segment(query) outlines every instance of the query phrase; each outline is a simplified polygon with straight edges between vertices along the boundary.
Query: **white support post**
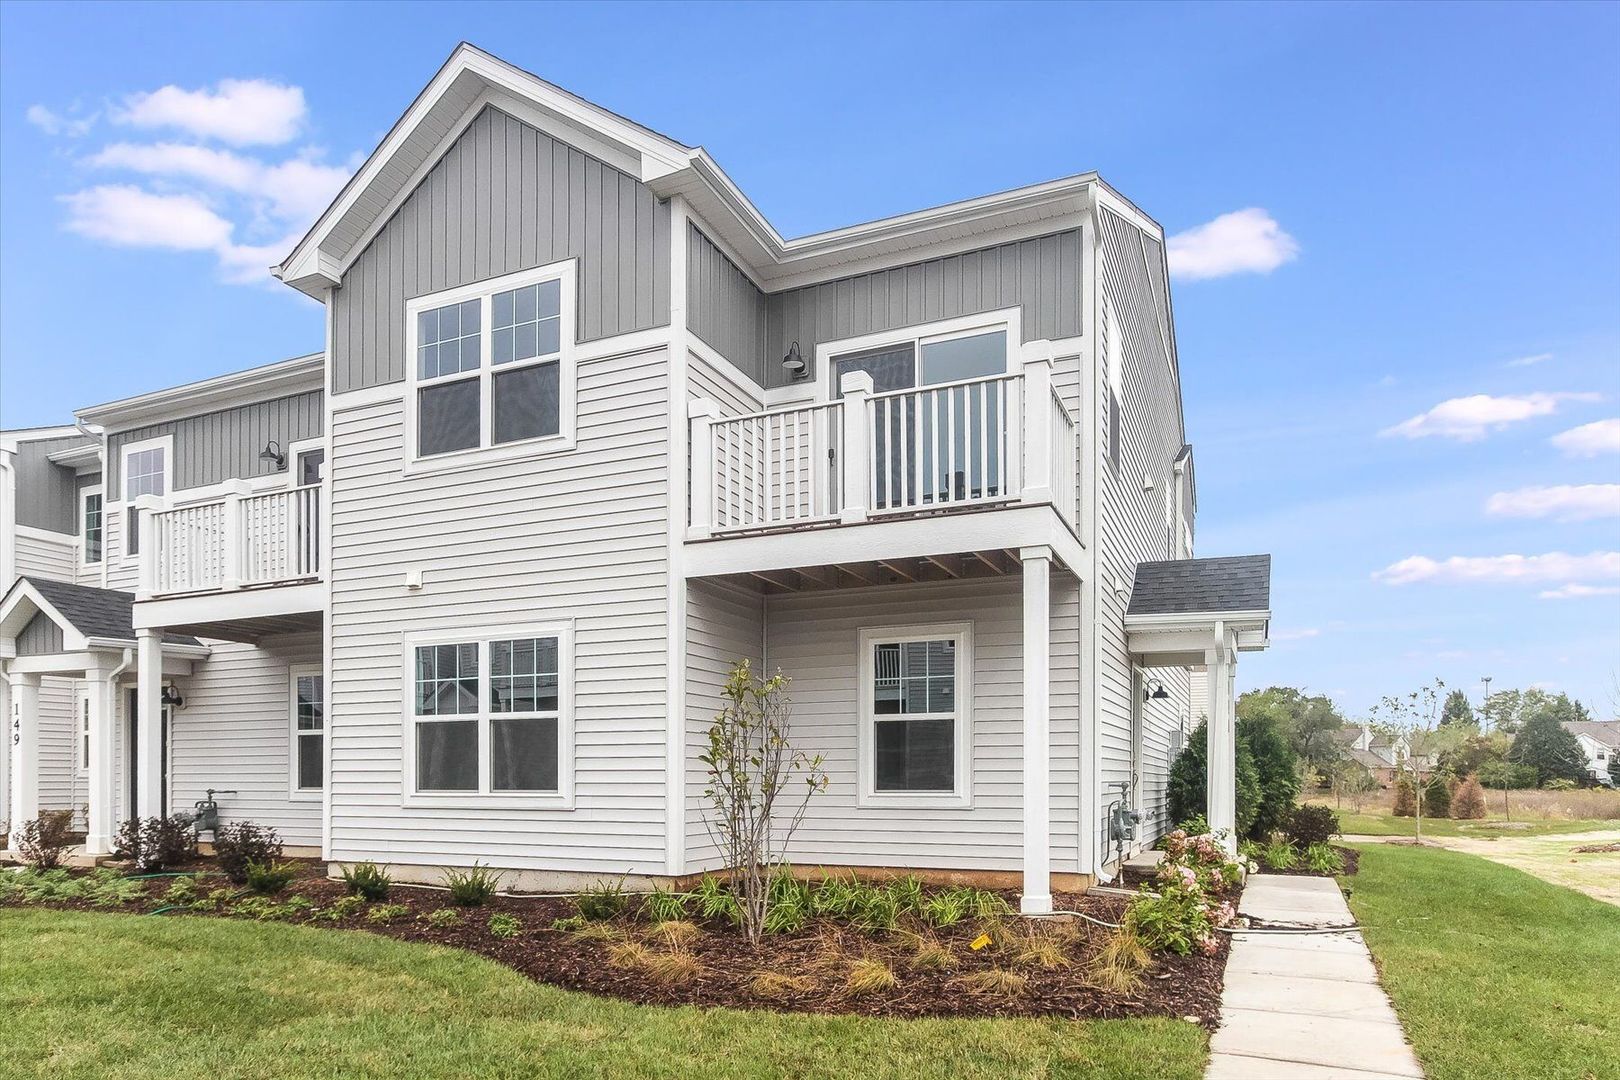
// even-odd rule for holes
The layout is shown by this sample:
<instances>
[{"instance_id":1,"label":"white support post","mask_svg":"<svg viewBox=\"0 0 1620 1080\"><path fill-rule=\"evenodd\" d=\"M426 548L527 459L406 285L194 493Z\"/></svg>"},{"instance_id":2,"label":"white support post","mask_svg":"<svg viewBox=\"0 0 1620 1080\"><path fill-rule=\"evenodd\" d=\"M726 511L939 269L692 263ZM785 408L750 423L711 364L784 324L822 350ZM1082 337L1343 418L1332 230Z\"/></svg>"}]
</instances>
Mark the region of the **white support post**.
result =
<instances>
[{"instance_id":1,"label":"white support post","mask_svg":"<svg viewBox=\"0 0 1620 1080\"><path fill-rule=\"evenodd\" d=\"M1206 651L1208 705L1206 759L1207 820L1212 831L1226 835L1223 843L1229 852L1236 852L1235 817L1235 731L1233 715L1233 694L1234 680L1225 624L1217 619L1214 646Z\"/></svg>"},{"instance_id":2,"label":"white support post","mask_svg":"<svg viewBox=\"0 0 1620 1080\"><path fill-rule=\"evenodd\" d=\"M1051 549L1046 547L1022 548L1023 614L1023 849L1023 890L1019 908L1023 914L1047 914L1052 911L1050 837L1050 585Z\"/></svg>"},{"instance_id":3,"label":"white support post","mask_svg":"<svg viewBox=\"0 0 1620 1080\"><path fill-rule=\"evenodd\" d=\"M160 582L159 571L159 560L167 556L157 550L156 531L153 514L166 508L163 500L153 495L142 495L137 498L133 504L137 512L138 557L140 562L137 595L137 599L149 598L158 591Z\"/></svg>"},{"instance_id":4,"label":"white support post","mask_svg":"<svg viewBox=\"0 0 1620 1080\"><path fill-rule=\"evenodd\" d=\"M221 513L222 519L221 587L224 591L242 588L245 580L243 497L251 493L251 487L241 480L227 483ZM298 568L297 550L298 522L297 508L290 500L286 505L286 525L281 541L285 554L286 571L289 576L296 575Z\"/></svg>"},{"instance_id":5,"label":"white support post","mask_svg":"<svg viewBox=\"0 0 1620 1080\"><path fill-rule=\"evenodd\" d=\"M7 735L11 751L11 793L9 841L10 848L15 852L22 826L39 816L39 704L40 676L31 674L15 674L9 677L13 711L7 725Z\"/></svg>"},{"instance_id":6,"label":"white support post","mask_svg":"<svg viewBox=\"0 0 1620 1080\"><path fill-rule=\"evenodd\" d=\"M137 654L138 733L136 746L137 784L135 815L143 818L164 816L163 802L162 687L162 631L158 629L138 629L137 634Z\"/></svg>"},{"instance_id":7,"label":"white support post","mask_svg":"<svg viewBox=\"0 0 1620 1080\"><path fill-rule=\"evenodd\" d=\"M869 403L875 385L867 372L846 372L841 376L840 387L843 397L843 440L839 452L842 468L840 520L845 523L862 523L868 518L871 483L872 437Z\"/></svg>"},{"instance_id":8,"label":"white support post","mask_svg":"<svg viewBox=\"0 0 1620 1080\"><path fill-rule=\"evenodd\" d=\"M1053 500L1052 454L1052 347L1050 341L1042 340L1026 344L1023 363L1024 407L1022 411L1023 460L1022 497L1024 502L1049 502Z\"/></svg>"},{"instance_id":9,"label":"white support post","mask_svg":"<svg viewBox=\"0 0 1620 1080\"><path fill-rule=\"evenodd\" d=\"M689 496L690 516L687 535L692 538L708 537L714 528L714 491L716 482L713 446L713 425L721 414L717 403L708 399L699 398L689 402L688 409L690 440L690 492Z\"/></svg>"},{"instance_id":10,"label":"white support post","mask_svg":"<svg viewBox=\"0 0 1620 1080\"><path fill-rule=\"evenodd\" d=\"M88 774L86 855L111 855L115 817L114 804L115 798L113 756L114 668L96 667L87 670L89 717Z\"/></svg>"}]
</instances>

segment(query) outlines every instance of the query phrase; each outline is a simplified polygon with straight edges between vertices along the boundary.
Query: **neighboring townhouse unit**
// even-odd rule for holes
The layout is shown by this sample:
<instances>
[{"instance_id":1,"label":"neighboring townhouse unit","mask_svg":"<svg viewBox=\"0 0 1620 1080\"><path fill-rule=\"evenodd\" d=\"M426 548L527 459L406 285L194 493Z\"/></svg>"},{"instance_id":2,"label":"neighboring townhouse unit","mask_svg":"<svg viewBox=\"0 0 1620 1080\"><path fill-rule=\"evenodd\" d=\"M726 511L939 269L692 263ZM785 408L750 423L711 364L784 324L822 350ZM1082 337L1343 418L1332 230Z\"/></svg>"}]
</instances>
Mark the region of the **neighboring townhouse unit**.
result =
<instances>
[{"instance_id":1,"label":"neighboring townhouse unit","mask_svg":"<svg viewBox=\"0 0 1620 1080\"><path fill-rule=\"evenodd\" d=\"M1612 721L1566 721L1562 725L1575 735L1586 758L1586 767L1595 783L1612 787L1614 782L1611 766L1616 754L1620 754L1620 720Z\"/></svg>"},{"instance_id":2,"label":"neighboring townhouse unit","mask_svg":"<svg viewBox=\"0 0 1620 1080\"><path fill-rule=\"evenodd\" d=\"M174 719L234 782L251 761L299 794L304 689L272 693L270 672L309 671L321 762L307 767L320 801L221 802L225 814L295 827L335 863L376 859L407 879L480 860L524 887L681 878L718 865L703 817L703 748L727 672L740 660L790 676L795 741L825 759L831 787L814 798L790 855L797 864L915 870L1021 887L1026 911L1050 910L1052 890L1085 887L1164 831L1167 767L1194 723L1209 717L1211 820L1233 821L1233 672L1238 652L1268 644L1269 556L1193 559L1195 500L1161 228L1092 173L812 236L785 241L710 158L463 44L276 273L327 307L327 336L321 389L276 390L273 401L313 400L309 417L211 425L209 465L182 460L178 418L195 387L80 412L80 422L105 431L109 551L135 515L139 555L102 584L131 591L138 712L158 713L171 657L190 663ZM136 732L136 809L163 808L160 739ZM200 781L176 747L169 773L179 807ZM238 690L206 681L227 656L245 672ZM0 651L18 652L15 620L1 608ZM28 725L39 727L37 695L14 680ZM152 449L168 452L173 474L149 483ZM1115 836L1116 810L1141 815L1133 838ZM300 447L320 450L324 472L302 473ZM260 450L273 438L287 460L271 470ZM194 658L164 634L195 639L208 655ZM224 405L184 413L196 425Z\"/></svg>"}]
</instances>

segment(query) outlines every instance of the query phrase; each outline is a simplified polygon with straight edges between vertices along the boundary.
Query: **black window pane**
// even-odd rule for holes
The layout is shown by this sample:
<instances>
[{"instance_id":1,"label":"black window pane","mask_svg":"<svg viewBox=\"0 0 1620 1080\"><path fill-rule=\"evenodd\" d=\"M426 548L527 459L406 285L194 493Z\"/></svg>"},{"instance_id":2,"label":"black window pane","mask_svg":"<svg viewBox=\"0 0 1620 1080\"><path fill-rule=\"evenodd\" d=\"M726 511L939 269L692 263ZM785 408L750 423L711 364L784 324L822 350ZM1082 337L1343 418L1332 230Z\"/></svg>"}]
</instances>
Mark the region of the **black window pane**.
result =
<instances>
[{"instance_id":1,"label":"black window pane","mask_svg":"<svg viewBox=\"0 0 1620 1080\"><path fill-rule=\"evenodd\" d=\"M298 787L302 789L320 789L323 785L323 737L318 733L313 734L303 734L298 737Z\"/></svg>"},{"instance_id":2,"label":"black window pane","mask_svg":"<svg viewBox=\"0 0 1620 1080\"><path fill-rule=\"evenodd\" d=\"M422 791L476 791L478 787L478 721L420 723L417 727L417 788Z\"/></svg>"},{"instance_id":3,"label":"black window pane","mask_svg":"<svg viewBox=\"0 0 1620 1080\"><path fill-rule=\"evenodd\" d=\"M875 394L908 388L915 385L915 353L911 342L836 358L834 362L834 396L842 397L842 375L851 372L866 372L872 377Z\"/></svg>"},{"instance_id":4,"label":"black window pane","mask_svg":"<svg viewBox=\"0 0 1620 1080\"><path fill-rule=\"evenodd\" d=\"M555 363L548 363L496 375L494 379L494 429L493 442L498 444L555 434L559 432L559 366Z\"/></svg>"},{"instance_id":5,"label":"black window pane","mask_svg":"<svg viewBox=\"0 0 1620 1080\"><path fill-rule=\"evenodd\" d=\"M875 791L950 791L954 789L954 721L947 719L934 720L886 720L874 724Z\"/></svg>"},{"instance_id":6,"label":"black window pane","mask_svg":"<svg viewBox=\"0 0 1620 1080\"><path fill-rule=\"evenodd\" d=\"M424 387L419 392L419 453L424 456L439 454L475 447L479 444L479 384L476 378L446 384Z\"/></svg>"},{"instance_id":7,"label":"black window pane","mask_svg":"<svg viewBox=\"0 0 1620 1080\"><path fill-rule=\"evenodd\" d=\"M491 745L492 789L499 791L555 791L558 787L558 770L557 721L553 719L535 719L529 720L495 719L490 723Z\"/></svg>"},{"instance_id":8,"label":"black window pane","mask_svg":"<svg viewBox=\"0 0 1620 1080\"><path fill-rule=\"evenodd\" d=\"M939 384L998 374L1006 371L1007 361L1006 335L1003 330L990 333L926 344L922 350L922 380L924 384Z\"/></svg>"}]
</instances>

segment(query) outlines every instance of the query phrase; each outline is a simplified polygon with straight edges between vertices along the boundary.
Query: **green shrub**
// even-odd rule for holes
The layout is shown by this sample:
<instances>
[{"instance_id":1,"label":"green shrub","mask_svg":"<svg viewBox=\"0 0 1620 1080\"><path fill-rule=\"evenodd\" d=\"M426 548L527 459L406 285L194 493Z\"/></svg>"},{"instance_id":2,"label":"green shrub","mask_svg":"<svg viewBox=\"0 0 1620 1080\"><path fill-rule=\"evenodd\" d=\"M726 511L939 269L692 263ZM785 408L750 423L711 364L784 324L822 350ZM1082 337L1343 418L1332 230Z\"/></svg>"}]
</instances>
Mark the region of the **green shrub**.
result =
<instances>
[{"instance_id":1,"label":"green shrub","mask_svg":"<svg viewBox=\"0 0 1620 1080\"><path fill-rule=\"evenodd\" d=\"M1157 895L1145 892L1139 893L1129 904L1124 925L1133 932L1144 947L1156 951L1170 951L1185 956L1212 938L1214 928L1200 891L1195 887L1165 886Z\"/></svg>"},{"instance_id":2,"label":"green shrub","mask_svg":"<svg viewBox=\"0 0 1620 1080\"><path fill-rule=\"evenodd\" d=\"M1303 850L1317 844L1325 844L1333 837L1341 834L1339 815L1329 807L1313 804L1306 804L1295 807L1289 819L1286 831L1289 839L1295 847Z\"/></svg>"},{"instance_id":3,"label":"green shrub","mask_svg":"<svg viewBox=\"0 0 1620 1080\"><path fill-rule=\"evenodd\" d=\"M121 872L109 867L103 867L91 871L85 878L85 896L98 906L111 907L134 902L147 896L147 882L126 878Z\"/></svg>"},{"instance_id":4,"label":"green shrub","mask_svg":"<svg viewBox=\"0 0 1620 1080\"><path fill-rule=\"evenodd\" d=\"M269 895L281 892L297 876L298 866L293 862L273 862L269 863L249 862L246 867L246 884L253 892L263 895Z\"/></svg>"},{"instance_id":5,"label":"green shrub","mask_svg":"<svg viewBox=\"0 0 1620 1080\"><path fill-rule=\"evenodd\" d=\"M372 901L379 901L387 899L393 881L387 872L372 862L368 861L345 867L341 873L348 893Z\"/></svg>"},{"instance_id":6,"label":"green shrub","mask_svg":"<svg viewBox=\"0 0 1620 1080\"><path fill-rule=\"evenodd\" d=\"M1576 790L1579 786L1575 781L1563 777L1555 777L1542 784L1540 789L1548 791L1565 791Z\"/></svg>"},{"instance_id":7,"label":"green shrub","mask_svg":"<svg viewBox=\"0 0 1620 1080\"><path fill-rule=\"evenodd\" d=\"M39 818L22 823L12 845L28 865L36 869L49 870L58 868L72 845L72 810L40 811Z\"/></svg>"},{"instance_id":8,"label":"green shrub","mask_svg":"<svg viewBox=\"0 0 1620 1080\"><path fill-rule=\"evenodd\" d=\"M395 904L378 904L369 908L366 914L366 918L368 922L380 923L389 922L395 919L409 914L410 910L406 905L394 903Z\"/></svg>"},{"instance_id":9,"label":"green shrub","mask_svg":"<svg viewBox=\"0 0 1620 1080\"><path fill-rule=\"evenodd\" d=\"M931 926L938 928L945 928L955 925L968 915L969 909L969 899L956 890L948 890L929 897L924 903L921 913L923 920Z\"/></svg>"},{"instance_id":10,"label":"green shrub","mask_svg":"<svg viewBox=\"0 0 1620 1080\"><path fill-rule=\"evenodd\" d=\"M826 875L810 890L811 913L818 917L845 919L852 918L859 910L863 902L864 888L852 876Z\"/></svg>"},{"instance_id":11,"label":"green shrub","mask_svg":"<svg viewBox=\"0 0 1620 1080\"><path fill-rule=\"evenodd\" d=\"M1210 829L1204 813L1195 813L1181 821L1175 828L1191 836L1204 835L1209 833Z\"/></svg>"},{"instance_id":12,"label":"green shrub","mask_svg":"<svg viewBox=\"0 0 1620 1080\"><path fill-rule=\"evenodd\" d=\"M195 878L191 877L180 877L173 880L161 899L166 905L189 907L197 903L202 897L201 890Z\"/></svg>"},{"instance_id":13,"label":"green shrub","mask_svg":"<svg viewBox=\"0 0 1620 1080\"><path fill-rule=\"evenodd\" d=\"M358 914L365 906L365 901L363 897L352 895L345 895L332 902L321 916L330 921L340 921Z\"/></svg>"},{"instance_id":14,"label":"green shrub","mask_svg":"<svg viewBox=\"0 0 1620 1080\"><path fill-rule=\"evenodd\" d=\"M496 913L489 918L488 927L490 934L498 938L509 939L517 936L522 931L522 925L518 917L505 913Z\"/></svg>"},{"instance_id":15,"label":"green shrub","mask_svg":"<svg viewBox=\"0 0 1620 1080\"><path fill-rule=\"evenodd\" d=\"M887 932L896 929L901 911L900 901L889 890L873 888L866 891L863 903L853 921L855 926L869 933Z\"/></svg>"},{"instance_id":16,"label":"green shrub","mask_svg":"<svg viewBox=\"0 0 1620 1080\"><path fill-rule=\"evenodd\" d=\"M605 921L613 919L624 913L628 906L628 899L623 889L622 882L603 882L586 889L575 898L575 906L578 913L592 921Z\"/></svg>"},{"instance_id":17,"label":"green shrub","mask_svg":"<svg viewBox=\"0 0 1620 1080\"><path fill-rule=\"evenodd\" d=\"M559 918L553 920L550 928L555 931L564 932L572 932L580 930L588 925L588 920L578 914Z\"/></svg>"},{"instance_id":18,"label":"green shrub","mask_svg":"<svg viewBox=\"0 0 1620 1080\"><path fill-rule=\"evenodd\" d=\"M220 911L225 909L230 903L235 895L234 891L228 888L218 888L212 890L204 897L194 900L190 905L191 909L200 912Z\"/></svg>"},{"instance_id":19,"label":"green shrub","mask_svg":"<svg viewBox=\"0 0 1620 1080\"><path fill-rule=\"evenodd\" d=\"M1433 777L1425 788L1423 809L1425 816L1438 819L1451 817L1451 797L1450 782L1448 777L1438 775Z\"/></svg>"},{"instance_id":20,"label":"green shrub","mask_svg":"<svg viewBox=\"0 0 1620 1080\"><path fill-rule=\"evenodd\" d=\"M503 875L475 862L467 872L453 869L445 870L443 881L453 904L464 907L482 906L498 889Z\"/></svg>"},{"instance_id":21,"label":"green shrub","mask_svg":"<svg viewBox=\"0 0 1620 1080\"><path fill-rule=\"evenodd\" d=\"M283 847L276 829L247 822L221 824L214 832L213 844L217 865L230 881L238 885L248 884L248 864L271 865L283 857Z\"/></svg>"},{"instance_id":22,"label":"green shrub","mask_svg":"<svg viewBox=\"0 0 1620 1080\"><path fill-rule=\"evenodd\" d=\"M919 877L913 874L895 879L889 883L888 889L902 913L915 914L921 911L924 901L923 883Z\"/></svg>"},{"instance_id":23,"label":"green shrub","mask_svg":"<svg viewBox=\"0 0 1620 1080\"><path fill-rule=\"evenodd\" d=\"M741 923L741 912L736 898L719 878L712 875L705 875L699 880L697 889L692 894L701 916L708 919L716 919L723 918L734 923Z\"/></svg>"},{"instance_id":24,"label":"green shrub","mask_svg":"<svg viewBox=\"0 0 1620 1080\"><path fill-rule=\"evenodd\" d=\"M1207 723L1200 723L1188 737L1186 745L1172 764L1167 785L1171 819L1180 821L1204 814L1207 806L1206 784L1207 768ZM1238 837L1258 835L1257 824L1265 792L1262 775L1244 733L1253 729L1240 727L1235 752L1235 824ZM1297 778L1293 783L1297 792Z\"/></svg>"},{"instance_id":25,"label":"green shrub","mask_svg":"<svg viewBox=\"0 0 1620 1080\"><path fill-rule=\"evenodd\" d=\"M1417 799L1415 785L1407 776L1403 775L1396 780L1395 793L1392 811L1394 817L1415 817L1417 812Z\"/></svg>"},{"instance_id":26,"label":"green shrub","mask_svg":"<svg viewBox=\"0 0 1620 1080\"><path fill-rule=\"evenodd\" d=\"M423 917L423 921L429 926L436 929L443 929L460 925L464 920L460 911L452 907L438 908Z\"/></svg>"},{"instance_id":27,"label":"green shrub","mask_svg":"<svg viewBox=\"0 0 1620 1080\"><path fill-rule=\"evenodd\" d=\"M75 900L84 897L88 889L87 879L73 877L65 868L39 869L27 868L7 875L13 893L26 903L37 903Z\"/></svg>"},{"instance_id":28,"label":"green shrub","mask_svg":"<svg viewBox=\"0 0 1620 1080\"><path fill-rule=\"evenodd\" d=\"M774 875L767 888L767 907L762 929L765 933L778 934L792 933L803 927L811 915L811 891L808 883L797 880L788 870L782 869Z\"/></svg>"},{"instance_id":29,"label":"green shrub","mask_svg":"<svg viewBox=\"0 0 1620 1080\"><path fill-rule=\"evenodd\" d=\"M1303 860L1304 867L1314 873L1336 875L1344 872L1344 860L1339 852L1326 843L1318 843L1310 846L1304 851Z\"/></svg>"},{"instance_id":30,"label":"green shrub","mask_svg":"<svg viewBox=\"0 0 1620 1080\"><path fill-rule=\"evenodd\" d=\"M1244 832L1257 838L1264 837L1287 827L1298 795L1300 782L1297 756L1276 722L1270 715L1260 714L1245 716L1240 705L1236 726L1236 736L1239 743L1247 748L1258 775L1260 798L1253 820Z\"/></svg>"},{"instance_id":31,"label":"green shrub","mask_svg":"<svg viewBox=\"0 0 1620 1080\"><path fill-rule=\"evenodd\" d=\"M1262 862L1271 870L1286 871L1295 869L1298 863L1298 857L1292 845L1284 837L1276 836L1266 844L1262 852Z\"/></svg>"},{"instance_id":32,"label":"green shrub","mask_svg":"<svg viewBox=\"0 0 1620 1080\"><path fill-rule=\"evenodd\" d=\"M114 840L114 855L131 860L136 870L152 872L193 861L197 856L196 831L190 819L178 816L128 819L121 824Z\"/></svg>"},{"instance_id":33,"label":"green shrub","mask_svg":"<svg viewBox=\"0 0 1620 1080\"><path fill-rule=\"evenodd\" d=\"M654 922L660 922L683 919L687 916L685 895L677 892L655 887L652 893L643 899L639 911L641 917Z\"/></svg>"}]
</instances>

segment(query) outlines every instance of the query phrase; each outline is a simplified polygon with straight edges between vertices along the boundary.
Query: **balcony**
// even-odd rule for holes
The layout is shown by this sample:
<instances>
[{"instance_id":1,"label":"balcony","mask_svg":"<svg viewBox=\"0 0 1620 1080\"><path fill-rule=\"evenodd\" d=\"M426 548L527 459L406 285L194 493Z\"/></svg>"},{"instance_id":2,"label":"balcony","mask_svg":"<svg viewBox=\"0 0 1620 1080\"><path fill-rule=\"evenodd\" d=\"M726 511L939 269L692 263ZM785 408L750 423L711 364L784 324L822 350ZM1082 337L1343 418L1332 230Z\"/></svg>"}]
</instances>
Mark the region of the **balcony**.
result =
<instances>
[{"instance_id":1,"label":"balcony","mask_svg":"<svg viewBox=\"0 0 1620 1080\"><path fill-rule=\"evenodd\" d=\"M137 595L135 627L188 628L197 633L234 640L255 640L270 633L318 629L323 599L323 486L319 484L255 493L244 484L217 499L171 507L148 495L137 500L141 580Z\"/></svg>"},{"instance_id":2,"label":"balcony","mask_svg":"<svg viewBox=\"0 0 1620 1080\"><path fill-rule=\"evenodd\" d=\"M862 579L861 564L888 566L892 577L907 578L906 560L924 560L949 577L959 558L982 570L1015 564L1018 549L1035 544L1076 555L1079 548L1077 510L1077 423L1052 386L1050 356L1038 349L1013 373L874 394L869 374L845 373L838 399L738 416L722 416L715 402L699 399L690 404L691 473L687 572L692 576L756 575L788 568L802 569L815 581L837 580L841 568Z\"/></svg>"}]
</instances>

